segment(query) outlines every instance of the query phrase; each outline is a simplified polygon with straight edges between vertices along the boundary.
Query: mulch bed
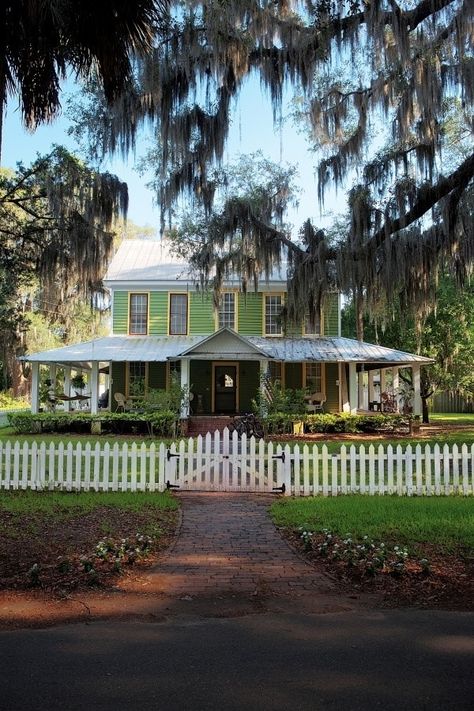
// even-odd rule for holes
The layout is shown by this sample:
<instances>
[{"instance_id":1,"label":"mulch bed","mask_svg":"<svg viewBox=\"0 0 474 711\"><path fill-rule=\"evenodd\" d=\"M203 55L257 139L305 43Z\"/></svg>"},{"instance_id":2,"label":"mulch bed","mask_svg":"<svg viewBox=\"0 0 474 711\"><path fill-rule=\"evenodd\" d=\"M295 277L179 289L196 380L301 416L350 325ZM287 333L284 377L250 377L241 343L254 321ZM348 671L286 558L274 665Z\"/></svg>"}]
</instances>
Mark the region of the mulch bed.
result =
<instances>
[{"instance_id":1,"label":"mulch bed","mask_svg":"<svg viewBox=\"0 0 474 711\"><path fill-rule=\"evenodd\" d=\"M431 544L417 544L417 556L407 560L405 571L399 575L379 571L374 574L361 573L359 569L349 566L343 561L325 558L315 549L324 536L314 535L312 550L306 550L298 532L283 530L282 533L293 547L319 571L328 574L337 580L343 590L358 594L365 593L374 593L379 597L381 606L393 608L398 607L436 608L454 610L474 610L474 552L465 550L449 554L442 552ZM418 562L423 557L429 561L429 573L424 573Z\"/></svg>"},{"instance_id":2,"label":"mulch bed","mask_svg":"<svg viewBox=\"0 0 474 711\"><path fill-rule=\"evenodd\" d=\"M177 511L161 511L153 507L143 509L138 512L104 506L87 513L75 513L60 521L43 513L27 514L16 514L0 510L0 534L2 541L0 552L0 590L17 590L40 589L61 595L73 590L98 586L105 588L114 586L119 576L129 571L148 567L155 561L158 554L168 547L175 533L178 517ZM122 556L118 564L113 552L103 560L95 555L97 544L105 539L120 548L123 538L135 543L137 535L148 531L152 541L144 554L135 554L134 549Z\"/></svg>"}]
</instances>

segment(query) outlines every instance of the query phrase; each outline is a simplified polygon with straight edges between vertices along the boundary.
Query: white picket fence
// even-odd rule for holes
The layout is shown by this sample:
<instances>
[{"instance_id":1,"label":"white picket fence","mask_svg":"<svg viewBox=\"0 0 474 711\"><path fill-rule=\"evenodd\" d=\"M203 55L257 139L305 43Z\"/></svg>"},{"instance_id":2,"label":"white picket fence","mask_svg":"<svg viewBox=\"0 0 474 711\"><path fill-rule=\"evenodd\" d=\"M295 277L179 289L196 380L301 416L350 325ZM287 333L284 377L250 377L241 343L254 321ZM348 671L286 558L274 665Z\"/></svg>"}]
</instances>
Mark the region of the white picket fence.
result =
<instances>
[{"instance_id":1,"label":"white picket fence","mask_svg":"<svg viewBox=\"0 0 474 711\"><path fill-rule=\"evenodd\" d=\"M168 447L164 444L81 444L12 442L0 443L0 489L21 489L81 491L162 491L168 487L185 490L275 492L298 496L332 496L357 493L372 495L474 495L474 446L421 446L341 446L337 453L330 453L325 445L286 445L243 437L225 431L183 440Z\"/></svg>"}]
</instances>

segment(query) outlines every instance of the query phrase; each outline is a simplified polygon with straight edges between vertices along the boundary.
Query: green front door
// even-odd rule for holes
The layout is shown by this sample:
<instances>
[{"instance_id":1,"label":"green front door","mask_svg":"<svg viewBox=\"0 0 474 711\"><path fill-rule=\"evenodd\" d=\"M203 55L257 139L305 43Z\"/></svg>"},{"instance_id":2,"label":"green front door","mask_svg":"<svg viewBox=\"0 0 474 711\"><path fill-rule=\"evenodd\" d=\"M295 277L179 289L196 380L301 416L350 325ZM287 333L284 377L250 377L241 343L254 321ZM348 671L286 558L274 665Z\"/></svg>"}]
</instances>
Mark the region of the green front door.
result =
<instances>
[{"instance_id":1,"label":"green front door","mask_svg":"<svg viewBox=\"0 0 474 711\"><path fill-rule=\"evenodd\" d=\"M237 364L214 364L214 412L217 414L235 414L237 410Z\"/></svg>"}]
</instances>

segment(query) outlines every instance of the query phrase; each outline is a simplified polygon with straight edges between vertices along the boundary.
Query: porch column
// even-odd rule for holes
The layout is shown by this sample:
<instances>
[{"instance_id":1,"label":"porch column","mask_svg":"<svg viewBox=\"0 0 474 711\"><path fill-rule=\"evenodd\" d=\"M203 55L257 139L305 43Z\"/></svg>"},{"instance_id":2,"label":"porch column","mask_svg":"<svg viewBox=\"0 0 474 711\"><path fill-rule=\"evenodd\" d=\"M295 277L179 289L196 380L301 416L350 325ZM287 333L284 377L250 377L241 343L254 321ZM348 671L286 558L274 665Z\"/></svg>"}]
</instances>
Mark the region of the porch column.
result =
<instances>
[{"instance_id":1,"label":"porch column","mask_svg":"<svg viewBox=\"0 0 474 711\"><path fill-rule=\"evenodd\" d=\"M39 411L39 362L31 362L31 410L33 414L37 414Z\"/></svg>"},{"instance_id":2,"label":"porch column","mask_svg":"<svg viewBox=\"0 0 474 711\"><path fill-rule=\"evenodd\" d=\"M64 367L64 391L65 395L69 397L71 393L71 367ZM71 408L71 402L65 399L64 404L64 410L69 412Z\"/></svg>"},{"instance_id":3,"label":"porch column","mask_svg":"<svg viewBox=\"0 0 474 711\"><path fill-rule=\"evenodd\" d=\"M180 384L182 388L186 395L183 399L181 405L181 410L180 414L181 418L185 419L189 417L189 385L190 363L189 359L181 359L181 371L180 369L181 379Z\"/></svg>"},{"instance_id":4,"label":"porch column","mask_svg":"<svg viewBox=\"0 0 474 711\"><path fill-rule=\"evenodd\" d=\"M349 405L351 414L357 414L357 401L358 397L357 380L357 364L350 362L349 365Z\"/></svg>"},{"instance_id":5,"label":"porch column","mask_svg":"<svg viewBox=\"0 0 474 711\"><path fill-rule=\"evenodd\" d=\"M399 367L392 367L392 386L397 412L399 411Z\"/></svg>"},{"instance_id":6,"label":"porch column","mask_svg":"<svg viewBox=\"0 0 474 711\"><path fill-rule=\"evenodd\" d=\"M364 396L364 370L360 370L358 374L358 407L361 409L365 409Z\"/></svg>"},{"instance_id":7,"label":"porch column","mask_svg":"<svg viewBox=\"0 0 474 711\"><path fill-rule=\"evenodd\" d=\"M422 405L420 392L421 390L421 370L420 365L412 365L412 376L414 392L413 405L413 415L417 416L421 416L422 412Z\"/></svg>"},{"instance_id":8,"label":"porch column","mask_svg":"<svg viewBox=\"0 0 474 711\"><path fill-rule=\"evenodd\" d=\"M386 379L386 374L387 376L386 369L381 368L380 371L380 396L384 391L385 393L387 388Z\"/></svg>"},{"instance_id":9,"label":"porch column","mask_svg":"<svg viewBox=\"0 0 474 711\"><path fill-rule=\"evenodd\" d=\"M49 368L49 376L51 383L51 390L55 391L56 385L57 369L57 365L54 363L50 363Z\"/></svg>"},{"instance_id":10,"label":"porch column","mask_svg":"<svg viewBox=\"0 0 474 711\"><path fill-rule=\"evenodd\" d=\"M91 377L91 414L98 414L98 396L99 374L99 364L96 360L92 362Z\"/></svg>"},{"instance_id":11,"label":"porch column","mask_svg":"<svg viewBox=\"0 0 474 711\"><path fill-rule=\"evenodd\" d=\"M370 403L374 401L375 399L374 376L374 370L372 369L368 371L368 402Z\"/></svg>"}]
</instances>

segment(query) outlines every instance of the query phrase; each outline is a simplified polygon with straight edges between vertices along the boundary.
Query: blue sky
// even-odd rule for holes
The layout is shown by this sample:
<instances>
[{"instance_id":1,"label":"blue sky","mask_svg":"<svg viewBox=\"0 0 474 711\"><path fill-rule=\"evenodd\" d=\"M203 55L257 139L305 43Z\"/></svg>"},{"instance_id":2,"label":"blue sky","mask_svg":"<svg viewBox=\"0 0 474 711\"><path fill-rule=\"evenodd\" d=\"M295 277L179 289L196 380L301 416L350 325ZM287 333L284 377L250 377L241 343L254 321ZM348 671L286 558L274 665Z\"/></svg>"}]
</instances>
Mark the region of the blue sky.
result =
<instances>
[{"instance_id":1,"label":"blue sky","mask_svg":"<svg viewBox=\"0 0 474 711\"><path fill-rule=\"evenodd\" d=\"M252 153L262 149L264 156L276 162L297 164L299 174L299 208L291 210L288 220L295 226L295 234L304 220L310 216L319 225L328 223L328 219L321 219L316 197L317 193L314 175L314 156L309 153L307 140L287 121L282 130L274 129L270 100L263 95L257 82L251 81L243 89L234 114L225 160L233 161L239 153ZM22 127L20 114L13 100L8 105L4 125L2 156L2 165L13 168L19 160L27 164L35 158L37 153L45 154L53 143L64 145L73 151L78 149L74 142L67 134L68 120L63 115L49 125L39 127L34 133L29 133ZM134 168L134 157L130 156L127 162L117 158L109 162L106 168L128 183L130 199L129 217L135 224L159 226L159 211L153 203L153 195L145 186L147 179L138 175ZM339 196L338 202L334 197L328 199L328 207L334 209L343 207L343 197ZM66 92L62 99L65 106ZM141 151L138 145L137 155Z\"/></svg>"}]
</instances>

